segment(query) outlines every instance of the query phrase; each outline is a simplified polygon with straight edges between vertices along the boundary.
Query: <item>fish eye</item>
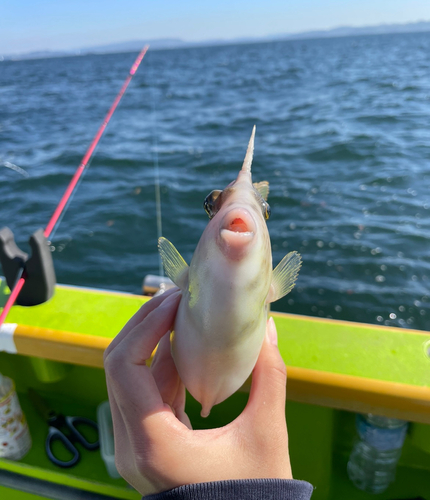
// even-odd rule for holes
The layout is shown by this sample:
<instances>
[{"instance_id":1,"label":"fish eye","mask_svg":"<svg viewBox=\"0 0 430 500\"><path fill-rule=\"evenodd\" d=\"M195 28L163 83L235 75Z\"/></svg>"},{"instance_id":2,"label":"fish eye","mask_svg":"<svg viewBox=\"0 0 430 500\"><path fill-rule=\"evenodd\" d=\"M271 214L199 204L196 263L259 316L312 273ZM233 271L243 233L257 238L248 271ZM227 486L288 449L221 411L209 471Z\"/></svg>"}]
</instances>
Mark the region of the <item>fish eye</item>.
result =
<instances>
[{"instance_id":1,"label":"fish eye","mask_svg":"<svg viewBox=\"0 0 430 500\"><path fill-rule=\"evenodd\" d=\"M209 217L209 219L211 219L215 216L219 209L220 205L220 194L223 192L220 190L214 190L205 198L204 203L204 208Z\"/></svg>"},{"instance_id":2,"label":"fish eye","mask_svg":"<svg viewBox=\"0 0 430 500\"><path fill-rule=\"evenodd\" d=\"M271 209L269 204L265 201L264 200L263 207L263 214L266 220L268 220L270 218L271 214Z\"/></svg>"},{"instance_id":3,"label":"fish eye","mask_svg":"<svg viewBox=\"0 0 430 500\"><path fill-rule=\"evenodd\" d=\"M214 214L212 212L211 204L209 196L207 196L204 201L204 203L203 205L206 212L210 219L212 218Z\"/></svg>"}]
</instances>

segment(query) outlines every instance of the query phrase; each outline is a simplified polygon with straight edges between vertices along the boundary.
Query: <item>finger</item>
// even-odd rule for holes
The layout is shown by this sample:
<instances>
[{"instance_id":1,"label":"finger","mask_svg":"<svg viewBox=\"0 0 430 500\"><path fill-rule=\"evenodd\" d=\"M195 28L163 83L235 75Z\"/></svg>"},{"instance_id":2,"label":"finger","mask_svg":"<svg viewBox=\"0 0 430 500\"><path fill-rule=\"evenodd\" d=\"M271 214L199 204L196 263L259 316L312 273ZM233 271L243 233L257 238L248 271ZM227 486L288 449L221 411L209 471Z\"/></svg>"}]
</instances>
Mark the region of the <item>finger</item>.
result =
<instances>
[{"instance_id":1,"label":"finger","mask_svg":"<svg viewBox=\"0 0 430 500\"><path fill-rule=\"evenodd\" d=\"M258 425L257 421L273 422L276 421L281 423L285 421L286 385L286 368L277 346L277 336L276 327L272 317L267 323L265 339L260 354L253 372L251 389L248 403L245 411Z\"/></svg>"},{"instance_id":2,"label":"finger","mask_svg":"<svg viewBox=\"0 0 430 500\"><path fill-rule=\"evenodd\" d=\"M184 383L180 382L177 393L176 397L173 403L173 407L176 417L192 431L192 425L188 416L185 411L186 393Z\"/></svg>"},{"instance_id":3,"label":"finger","mask_svg":"<svg viewBox=\"0 0 430 500\"><path fill-rule=\"evenodd\" d=\"M181 296L181 291L177 291L171 294L160 304L146 315L143 320L136 324L133 329L121 338L105 357L105 366L110 357L115 353L115 357L123 358L124 362L131 362L137 364L145 363L150 357L157 344L161 338L168 330L172 329L176 312Z\"/></svg>"},{"instance_id":4,"label":"finger","mask_svg":"<svg viewBox=\"0 0 430 500\"><path fill-rule=\"evenodd\" d=\"M150 369L146 365L146 361L159 341L172 327L178 305L181 297L180 292L169 296L159 307L155 309L122 340L111 352L105 360L105 369L107 378L113 390L117 404L125 422L128 428L127 418L140 418L163 409L164 403Z\"/></svg>"},{"instance_id":5,"label":"finger","mask_svg":"<svg viewBox=\"0 0 430 500\"><path fill-rule=\"evenodd\" d=\"M179 386L181 382L172 357L170 351L170 331L159 342L155 356L151 365L151 372L155 380L163 401L173 408L173 404L176 398Z\"/></svg>"},{"instance_id":6,"label":"finger","mask_svg":"<svg viewBox=\"0 0 430 500\"><path fill-rule=\"evenodd\" d=\"M129 450L130 446L129 436L120 411L115 400L114 394L110 387L109 382L107 386L113 426L113 431L115 447L115 464L121 475L127 470L130 462L131 455Z\"/></svg>"},{"instance_id":7,"label":"finger","mask_svg":"<svg viewBox=\"0 0 430 500\"><path fill-rule=\"evenodd\" d=\"M136 364L144 364L150 357L154 349L163 336L169 331L173 330L174 322L178 306L181 299L181 291L172 294L159 306L155 309L125 337L118 347L127 351L131 356L131 361Z\"/></svg>"},{"instance_id":8,"label":"finger","mask_svg":"<svg viewBox=\"0 0 430 500\"><path fill-rule=\"evenodd\" d=\"M170 406L176 417L190 429L192 429L191 423L188 416L185 412L185 403L186 397L185 388L179 376L173 359L171 353L170 331L159 342L155 356L151 365L151 372L156 382L164 402Z\"/></svg>"},{"instance_id":9,"label":"finger","mask_svg":"<svg viewBox=\"0 0 430 500\"><path fill-rule=\"evenodd\" d=\"M162 294L155 297L146 302L130 319L115 338L112 341L107 348L104 355L105 359L109 354L123 339L126 335L150 313L167 299L172 294L180 290L176 287L168 290Z\"/></svg>"}]
</instances>

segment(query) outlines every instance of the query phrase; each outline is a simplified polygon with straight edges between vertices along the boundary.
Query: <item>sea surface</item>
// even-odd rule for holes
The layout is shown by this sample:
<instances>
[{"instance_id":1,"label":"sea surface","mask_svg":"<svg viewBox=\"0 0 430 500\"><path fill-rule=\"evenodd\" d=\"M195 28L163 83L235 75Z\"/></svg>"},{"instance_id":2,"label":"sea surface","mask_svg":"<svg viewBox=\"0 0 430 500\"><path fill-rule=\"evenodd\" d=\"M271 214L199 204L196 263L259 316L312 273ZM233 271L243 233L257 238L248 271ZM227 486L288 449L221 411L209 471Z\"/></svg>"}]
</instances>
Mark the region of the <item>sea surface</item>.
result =
<instances>
[{"instance_id":1,"label":"sea surface","mask_svg":"<svg viewBox=\"0 0 430 500\"><path fill-rule=\"evenodd\" d=\"M275 265L288 251L297 250L303 255L303 266L295 289L272 309L306 315L430 330L430 33L290 41L158 51L149 50L99 144L92 161L51 241L58 282L139 293L146 274L158 274L156 184L160 185L162 234L172 241L188 262L208 220L202 202L210 190L224 187L235 178L243 160L253 124L257 126L253 172L255 181L269 180L272 215L268 222ZM14 231L18 245L28 251L27 239L37 229L45 226L123 82L137 53L118 54L0 62L0 226L7 225Z\"/></svg>"}]
</instances>

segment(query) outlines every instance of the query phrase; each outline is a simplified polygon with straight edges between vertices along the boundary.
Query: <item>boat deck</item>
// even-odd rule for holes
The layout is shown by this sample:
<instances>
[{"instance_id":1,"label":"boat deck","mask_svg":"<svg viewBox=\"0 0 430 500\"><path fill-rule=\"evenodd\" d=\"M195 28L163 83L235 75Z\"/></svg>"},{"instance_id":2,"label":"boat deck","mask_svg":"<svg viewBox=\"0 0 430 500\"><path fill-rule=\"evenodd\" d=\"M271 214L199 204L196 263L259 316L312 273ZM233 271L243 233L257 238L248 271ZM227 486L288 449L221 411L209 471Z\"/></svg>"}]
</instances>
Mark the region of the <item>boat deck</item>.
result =
<instances>
[{"instance_id":1,"label":"boat deck","mask_svg":"<svg viewBox=\"0 0 430 500\"><path fill-rule=\"evenodd\" d=\"M279 347L288 369L287 405L291 458L295 477L308 480L316 486L313 499L364 499L372 497L355 489L346 476L346 464L354 438L354 412L369 412L409 420L411 424L402 455L396 481L380 498L388 499L421 497L430 499L430 356L430 335L426 332L307 317L273 312L278 331ZM0 497L26 499L45 498L41 484L68 488L116 498L133 499L141 497L121 479L111 479L107 473L99 452L84 452L80 463L71 469L60 469L49 462L43 448L47 428L27 398L27 388L34 388L59 412L82 415L96 419L97 406L107 398L102 360L104 349L127 321L148 298L124 293L58 285L54 297L47 303L27 308L14 305L0 335L0 371L15 380L20 401L28 420L33 441L33 449L19 462L0 459ZM247 401L248 382L241 391L213 409L208 419L201 419L199 406L190 396L187 400L187 410L195 428L222 426L240 413ZM40 497L13 489L17 477L28 478L32 493L40 492ZM8 291L0 287L0 306ZM61 491L57 497L67 499L67 492Z\"/></svg>"}]
</instances>

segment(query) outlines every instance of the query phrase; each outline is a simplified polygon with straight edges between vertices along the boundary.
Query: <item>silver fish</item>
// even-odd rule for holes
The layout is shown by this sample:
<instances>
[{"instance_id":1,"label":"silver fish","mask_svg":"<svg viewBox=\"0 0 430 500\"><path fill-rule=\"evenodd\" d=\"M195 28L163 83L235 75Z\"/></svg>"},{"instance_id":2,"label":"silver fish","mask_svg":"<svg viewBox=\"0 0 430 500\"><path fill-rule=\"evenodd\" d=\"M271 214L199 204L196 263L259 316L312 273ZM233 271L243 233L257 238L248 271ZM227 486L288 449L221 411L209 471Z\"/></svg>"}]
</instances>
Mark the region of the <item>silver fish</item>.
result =
<instances>
[{"instance_id":1,"label":"silver fish","mask_svg":"<svg viewBox=\"0 0 430 500\"><path fill-rule=\"evenodd\" d=\"M189 267L175 247L166 238L160 238L158 244L166 274L183 292L175 321L172 345L172 355L180 377L188 391L202 406L201 416L208 416L212 406L223 401L243 385L255 366L264 338L269 304L285 296L294 286L301 264L301 256L295 251L285 256L276 268L272 270L271 244L266 222L270 215L270 208L266 200L269 190L267 181L253 184L251 175L255 130L254 126L243 165L236 179L222 191L212 191L205 200L205 208L210 218L193 255Z\"/></svg>"}]
</instances>

